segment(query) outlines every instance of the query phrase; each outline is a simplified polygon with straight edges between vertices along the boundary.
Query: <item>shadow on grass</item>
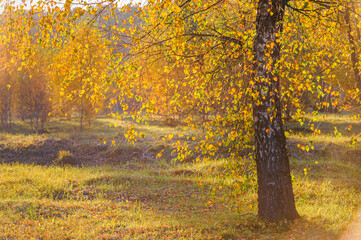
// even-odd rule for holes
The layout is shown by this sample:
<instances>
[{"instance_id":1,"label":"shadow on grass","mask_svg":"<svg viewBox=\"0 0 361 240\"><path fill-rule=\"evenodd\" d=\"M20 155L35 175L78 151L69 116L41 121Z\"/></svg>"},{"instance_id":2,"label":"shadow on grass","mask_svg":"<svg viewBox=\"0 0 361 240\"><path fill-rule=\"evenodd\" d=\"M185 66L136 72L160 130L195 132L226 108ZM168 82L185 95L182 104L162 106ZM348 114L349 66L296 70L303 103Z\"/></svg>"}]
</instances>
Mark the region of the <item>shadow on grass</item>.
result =
<instances>
[{"instance_id":1,"label":"shadow on grass","mask_svg":"<svg viewBox=\"0 0 361 240\"><path fill-rule=\"evenodd\" d=\"M114 129L102 118L97 118L93 121L91 125L85 124L81 132L78 118L74 118L70 120L59 118L55 118L48 121L45 125L44 131L40 131L39 135L40 134L45 134L50 136L54 135L55 136L61 135L65 137L77 136L100 133L111 134L109 133L114 133ZM21 135L36 135L35 131L30 122L18 120L13 120L11 129L6 129L0 128L0 132L1 131L8 134L15 135L23 134Z\"/></svg>"},{"instance_id":2,"label":"shadow on grass","mask_svg":"<svg viewBox=\"0 0 361 240\"><path fill-rule=\"evenodd\" d=\"M321 132L321 134L331 135L335 135L335 127L338 132L342 134L342 136L347 136L347 137L351 136L356 135L360 132L361 126L361 120L350 120L350 115L334 114L328 114L323 120L322 118L316 122L311 121L309 117L305 119L302 127L299 122L295 120L293 120L286 122L284 127L285 131L292 132L296 134L302 133L304 135L312 134L311 126L309 124L313 123L315 128L318 128Z\"/></svg>"},{"instance_id":3,"label":"shadow on grass","mask_svg":"<svg viewBox=\"0 0 361 240\"><path fill-rule=\"evenodd\" d=\"M115 169L102 171L99 175L81 180L69 180L67 175L65 185L48 187L44 190L40 185L35 187L38 191L36 200L21 200L23 196L16 192L13 199L18 199L10 203L0 204L0 210L9 212L8 216L12 216L10 224L18 224L19 220L40 221L51 224L54 219L58 222L59 226L63 226L71 219L87 224L96 230L97 238L102 237L105 224L113 224L114 219L120 219L117 223L117 227L112 228L108 233L119 239L122 233L129 239L163 239L167 237L174 239L180 238L191 239L329 239L335 239L335 235L313 222L304 220L298 220L294 223L266 224L258 219L255 208L249 208L249 200L253 206L256 202L253 188L243 192L245 199L240 199L242 211L250 214L243 215L235 210L236 203L229 198L230 191L226 186L214 192L213 188L218 188L218 183L205 182L200 186L197 175L183 175L175 174L169 169L160 169L164 171L156 174L158 169L152 168L137 172L119 172ZM34 188L35 182L23 181L18 183L26 189ZM70 236L76 230L69 227L66 233ZM30 229L37 230L37 223ZM8 181L8 185L14 184Z\"/></svg>"},{"instance_id":4,"label":"shadow on grass","mask_svg":"<svg viewBox=\"0 0 361 240\"><path fill-rule=\"evenodd\" d=\"M164 217L171 220L181 227L191 226L201 231L204 236L211 236L216 239L323 239L336 239L337 235L330 231L325 230L322 226L304 219L300 219L292 223L282 223L272 224L266 223L258 219L253 210L247 209L252 213L243 215L234 210L233 202L224 198L229 193L226 188L212 195L212 184L205 184L199 187L197 179L178 178L166 179L157 179L150 177L127 177L103 177L91 179L86 182L86 186L93 191L95 196L97 191L101 189L104 191L106 185L115 187L106 191L106 198L116 202L135 203L142 207L142 211L150 211L154 213L159 217ZM209 206L206 202L212 202ZM122 190L117 190L119 186Z\"/></svg>"},{"instance_id":5,"label":"shadow on grass","mask_svg":"<svg viewBox=\"0 0 361 240\"><path fill-rule=\"evenodd\" d=\"M172 148L163 144L155 143L151 140L139 139L135 145L129 144L123 135L124 131L124 127L110 127L109 123L110 119L96 119L91 127L82 131L78 131L78 123L75 121L55 120L48 123L48 133L40 136L34 133L27 124L20 122L15 122L11 131L0 134L0 162L7 163L16 162L26 164L47 165L52 165L54 160L56 160L60 151L69 151L75 160L70 166L94 165L112 163L116 164L130 161L135 159L145 162L154 161L158 153L164 149L163 155L171 157ZM115 141L115 146L111 143Z\"/></svg>"},{"instance_id":6,"label":"shadow on grass","mask_svg":"<svg viewBox=\"0 0 361 240\"><path fill-rule=\"evenodd\" d=\"M76 167L96 165L125 163L133 161L142 161L143 164L147 164L151 161L155 161L157 150L153 150L150 148L143 149L142 146L125 144L121 144L116 147L114 147L100 143L84 142L78 141L71 139L66 139L56 140L51 138L23 146L10 147L0 144L0 161L3 163L13 163L32 164L46 166L55 165L61 151L68 151L72 158L72 161L69 161L68 165Z\"/></svg>"}]
</instances>

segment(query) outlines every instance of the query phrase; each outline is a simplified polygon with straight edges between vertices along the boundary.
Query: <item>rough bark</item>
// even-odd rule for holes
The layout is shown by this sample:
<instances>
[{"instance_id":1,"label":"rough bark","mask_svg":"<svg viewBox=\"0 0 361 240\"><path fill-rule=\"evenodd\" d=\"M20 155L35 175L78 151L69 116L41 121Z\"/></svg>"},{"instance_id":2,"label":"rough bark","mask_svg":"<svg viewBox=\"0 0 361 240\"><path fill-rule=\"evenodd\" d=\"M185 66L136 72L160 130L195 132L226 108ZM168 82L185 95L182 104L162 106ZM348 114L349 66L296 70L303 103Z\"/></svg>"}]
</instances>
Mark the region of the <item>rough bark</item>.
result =
<instances>
[{"instance_id":1,"label":"rough bark","mask_svg":"<svg viewBox=\"0 0 361 240\"><path fill-rule=\"evenodd\" d=\"M358 59L358 55L355 43L355 41L354 37L352 33L352 27L350 17L350 12L349 5L346 5L346 8L344 17L347 29L347 31L348 39L351 50L351 59L353 71L355 80L356 88L361 89L361 81L360 72L358 66L359 66Z\"/></svg>"},{"instance_id":2,"label":"rough bark","mask_svg":"<svg viewBox=\"0 0 361 240\"><path fill-rule=\"evenodd\" d=\"M356 27L357 35L357 41L360 41L361 39L361 35L359 27ZM356 5L354 1L352 1L351 4L352 4L352 8L353 12L356 12ZM355 25L358 26L359 21L358 20L356 17L355 21Z\"/></svg>"},{"instance_id":3,"label":"rough bark","mask_svg":"<svg viewBox=\"0 0 361 240\"><path fill-rule=\"evenodd\" d=\"M256 35L254 41L254 55L255 59L254 68L254 92L253 113L255 132L255 157L257 165L258 187L258 213L260 218L272 222L279 221L284 219L293 220L299 217L295 207L289 161L287 153L286 140L283 128L278 75L277 63L280 58L280 46L278 34L282 32L282 24L285 6L288 1L272 0L259 0L257 9L256 28Z\"/></svg>"},{"instance_id":4,"label":"rough bark","mask_svg":"<svg viewBox=\"0 0 361 240\"><path fill-rule=\"evenodd\" d=\"M83 130L83 111L81 108L80 115L80 130Z\"/></svg>"},{"instance_id":5,"label":"rough bark","mask_svg":"<svg viewBox=\"0 0 361 240\"><path fill-rule=\"evenodd\" d=\"M38 112L35 112L34 119L35 117L35 130L36 134L39 134L39 121Z\"/></svg>"},{"instance_id":6,"label":"rough bark","mask_svg":"<svg viewBox=\"0 0 361 240\"><path fill-rule=\"evenodd\" d=\"M12 119L11 110L11 106L12 102L11 104L12 98L12 91L10 87L9 92L9 106L8 104L9 108L8 110L9 124L9 129L11 129L12 125Z\"/></svg>"},{"instance_id":7,"label":"rough bark","mask_svg":"<svg viewBox=\"0 0 361 240\"><path fill-rule=\"evenodd\" d=\"M83 97L81 98L80 107L80 130L83 130L83 118L84 112L83 101Z\"/></svg>"}]
</instances>

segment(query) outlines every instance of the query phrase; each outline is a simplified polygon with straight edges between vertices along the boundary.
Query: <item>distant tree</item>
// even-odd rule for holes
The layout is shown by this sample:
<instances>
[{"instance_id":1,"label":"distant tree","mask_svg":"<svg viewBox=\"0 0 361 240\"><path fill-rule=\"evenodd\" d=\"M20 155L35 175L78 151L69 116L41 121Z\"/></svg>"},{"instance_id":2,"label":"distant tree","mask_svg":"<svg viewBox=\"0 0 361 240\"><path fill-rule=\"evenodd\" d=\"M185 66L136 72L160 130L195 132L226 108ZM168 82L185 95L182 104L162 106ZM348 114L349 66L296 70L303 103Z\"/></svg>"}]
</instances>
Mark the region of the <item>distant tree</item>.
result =
<instances>
[{"instance_id":1,"label":"distant tree","mask_svg":"<svg viewBox=\"0 0 361 240\"><path fill-rule=\"evenodd\" d=\"M11 116L13 94L13 89L11 88L14 78L13 70L17 67L17 64L13 61L11 53L14 49L14 43L18 40L13 35L15 23L15 16L8 2L4 3L4 9L0 17L0 41L1 39L0 48L0 108L1 122L5 129L11 128Z\"/></svg>"},{"instance_id":2,"label":"distant tree","mask_svg":"<svg viewBox=\"0 0 361 240\"><path fill-rule=\"evenodd\" d=\"M21 73L18 80L15 85L16 89L17 101L17 111L20 116L22 120L30 120L33 126L36 133L43 132L44 130L44 125L48 118L48 116L52 109L50 99L50 80L47 69L47 59L44 55L44 53L39 52L32 57L34 57L32 67L29 69L24 69Z\"/></svg>"},{"instance_id":3,"label":"distant tree","mask_svg":"<svg viewBox=\"0 0 361 240\"><path fill-rule=\"evenodd\" d=\"M74 31L65 42L63 47L55 54L51 70L53 91L59 95L53 97L57 102L57 106L65 112L71 112L74 108L80 115L80 129L83 129L83 124L85 120L90 124L97 111L102 107L107 85L108 69L110 58L110 50L108 47L108 42L97 29L92 26L81 23L71 31Z\"/></svg>"},{"instance_id":4,"label":"distant tree","mask_svg":"<svg viewBox=\"0 0 361 240\"><path fill-rule=\"evenodd\" d=\"M0 110L1 122L3 126L5 129L9 129L11 126L11 118L12 96L12 90L11 86L13 78L11 75L7 64L9 60L9 54L8 50L6 46L2 46L0 50L2 55L2 59L0 59L0 69L1 67L0 74Z\"/></svg>"}]
</instances>

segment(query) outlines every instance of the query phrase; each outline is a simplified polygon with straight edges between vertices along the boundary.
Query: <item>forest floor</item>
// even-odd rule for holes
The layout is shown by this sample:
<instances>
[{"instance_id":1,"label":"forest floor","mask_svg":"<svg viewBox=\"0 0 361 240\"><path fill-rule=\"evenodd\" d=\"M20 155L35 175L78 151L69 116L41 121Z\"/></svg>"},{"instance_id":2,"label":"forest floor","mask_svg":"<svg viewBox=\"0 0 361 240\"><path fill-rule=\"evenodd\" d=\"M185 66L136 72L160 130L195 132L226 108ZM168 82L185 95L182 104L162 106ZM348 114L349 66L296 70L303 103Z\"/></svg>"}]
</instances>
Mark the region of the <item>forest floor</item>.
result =
<instances>
[{"instance_id":1,"label":"forest floor","mask_svg":"<svg viewBox=\"0 0 361 240\"><path fill-rule=\"evenodd\" d=\"M181 127L168 127L156 122L146 126L136 124L136 129L143 131L146 136L133 144L128 143L124 137L125 127L132 122L99 117L91 127L81 132L77 130L78 122L58 119L52 121L47 125L48 133L40 135L33 134L27 124L16 121L12 131L0 133L0 219L0 239L207 239L349 239L351 232L347 227L352 225L353 219L361 219L356 216L361 203L361 147L358 143L361 126L361 120L346 114L331 114L320 118L314 126L319 126L321 133L315 135L310 132L312 116L307 116L303 127L296 122L288 122L286 126L296 205L301 218L292 223L288 222L269 224L257 219L256 181L253 162L242 161L243 170L237 181L241 183L239 189L233 189L230 183L235 180L231 177L224 177L225 166L232 161L225 157L203 162L173 162L172 157L173 143L185 136L191 136L194 132L188 132ZM168 134L175 135L170 142L161 139ZM164 148L162 158L155 157ZM309 151L302 150L302 146L309 147ZM70 165L62 166L63 161Z\"/></svg>"}]
</instances>

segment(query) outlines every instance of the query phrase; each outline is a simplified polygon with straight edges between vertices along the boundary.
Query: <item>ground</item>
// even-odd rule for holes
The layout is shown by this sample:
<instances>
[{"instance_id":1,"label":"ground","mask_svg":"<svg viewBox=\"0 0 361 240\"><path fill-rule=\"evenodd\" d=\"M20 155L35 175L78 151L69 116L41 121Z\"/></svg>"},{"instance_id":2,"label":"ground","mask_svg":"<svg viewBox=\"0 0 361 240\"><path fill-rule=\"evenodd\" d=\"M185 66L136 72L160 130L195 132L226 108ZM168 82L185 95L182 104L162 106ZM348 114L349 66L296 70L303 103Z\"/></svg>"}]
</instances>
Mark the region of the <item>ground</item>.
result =
<instances>
[{"instance_id":1,"label":"ground","mask_svg":"<svg viewBox=\"0 0 361 240\"><path fill-rule=\"evenodd\" d=\"M335 239L350 236L351 230L345 231L357 214L357 210L360 205L361 175L361 148L356 141L361 129L361 119L351 119L349 114L339 115L327 115L319 119L321 134L313 135L308 122L315 116L306 116L306 123L301 126L296 122L288 122L286 126L297 210L302 217L294 222L266 223L257 218L256 182L253 162L237 159L242 166L238 180L224 175L229 170L225 167L234 164L232 160L222 157L204 162L173 162L172 143L177 140L178 134L189 135L194 133L184 131L181 126L166 127L156 123L149 126L135 125L146 134L134 145L127 142L124 137L124 128L131 120L120 121L108 118L98 118L91 127L82 132L78 131L76 122L54 119L47 125L48 133L41 135L33 134L27 125L17 120L11 132L0 134L0 185L0 236L4 239L203 239ZM162 137L171 133L175 135L173 141L162 141ZM155 156L165 148L161 159ZM309 152L301 149L309 146Z\"/></svg>"},{"instance_id":2,"label":"ground","mask_svg":"<svg viewBox=\"0 0 361 240\"><path fill-rule=\"evenodd\" d=\"M340 239L341 240L360 240L361 238L361 210L359 210L358 213L354 214L356 215L355 218L347 228L345 232L342 235Z\"/></svg>"}]
</instances>

